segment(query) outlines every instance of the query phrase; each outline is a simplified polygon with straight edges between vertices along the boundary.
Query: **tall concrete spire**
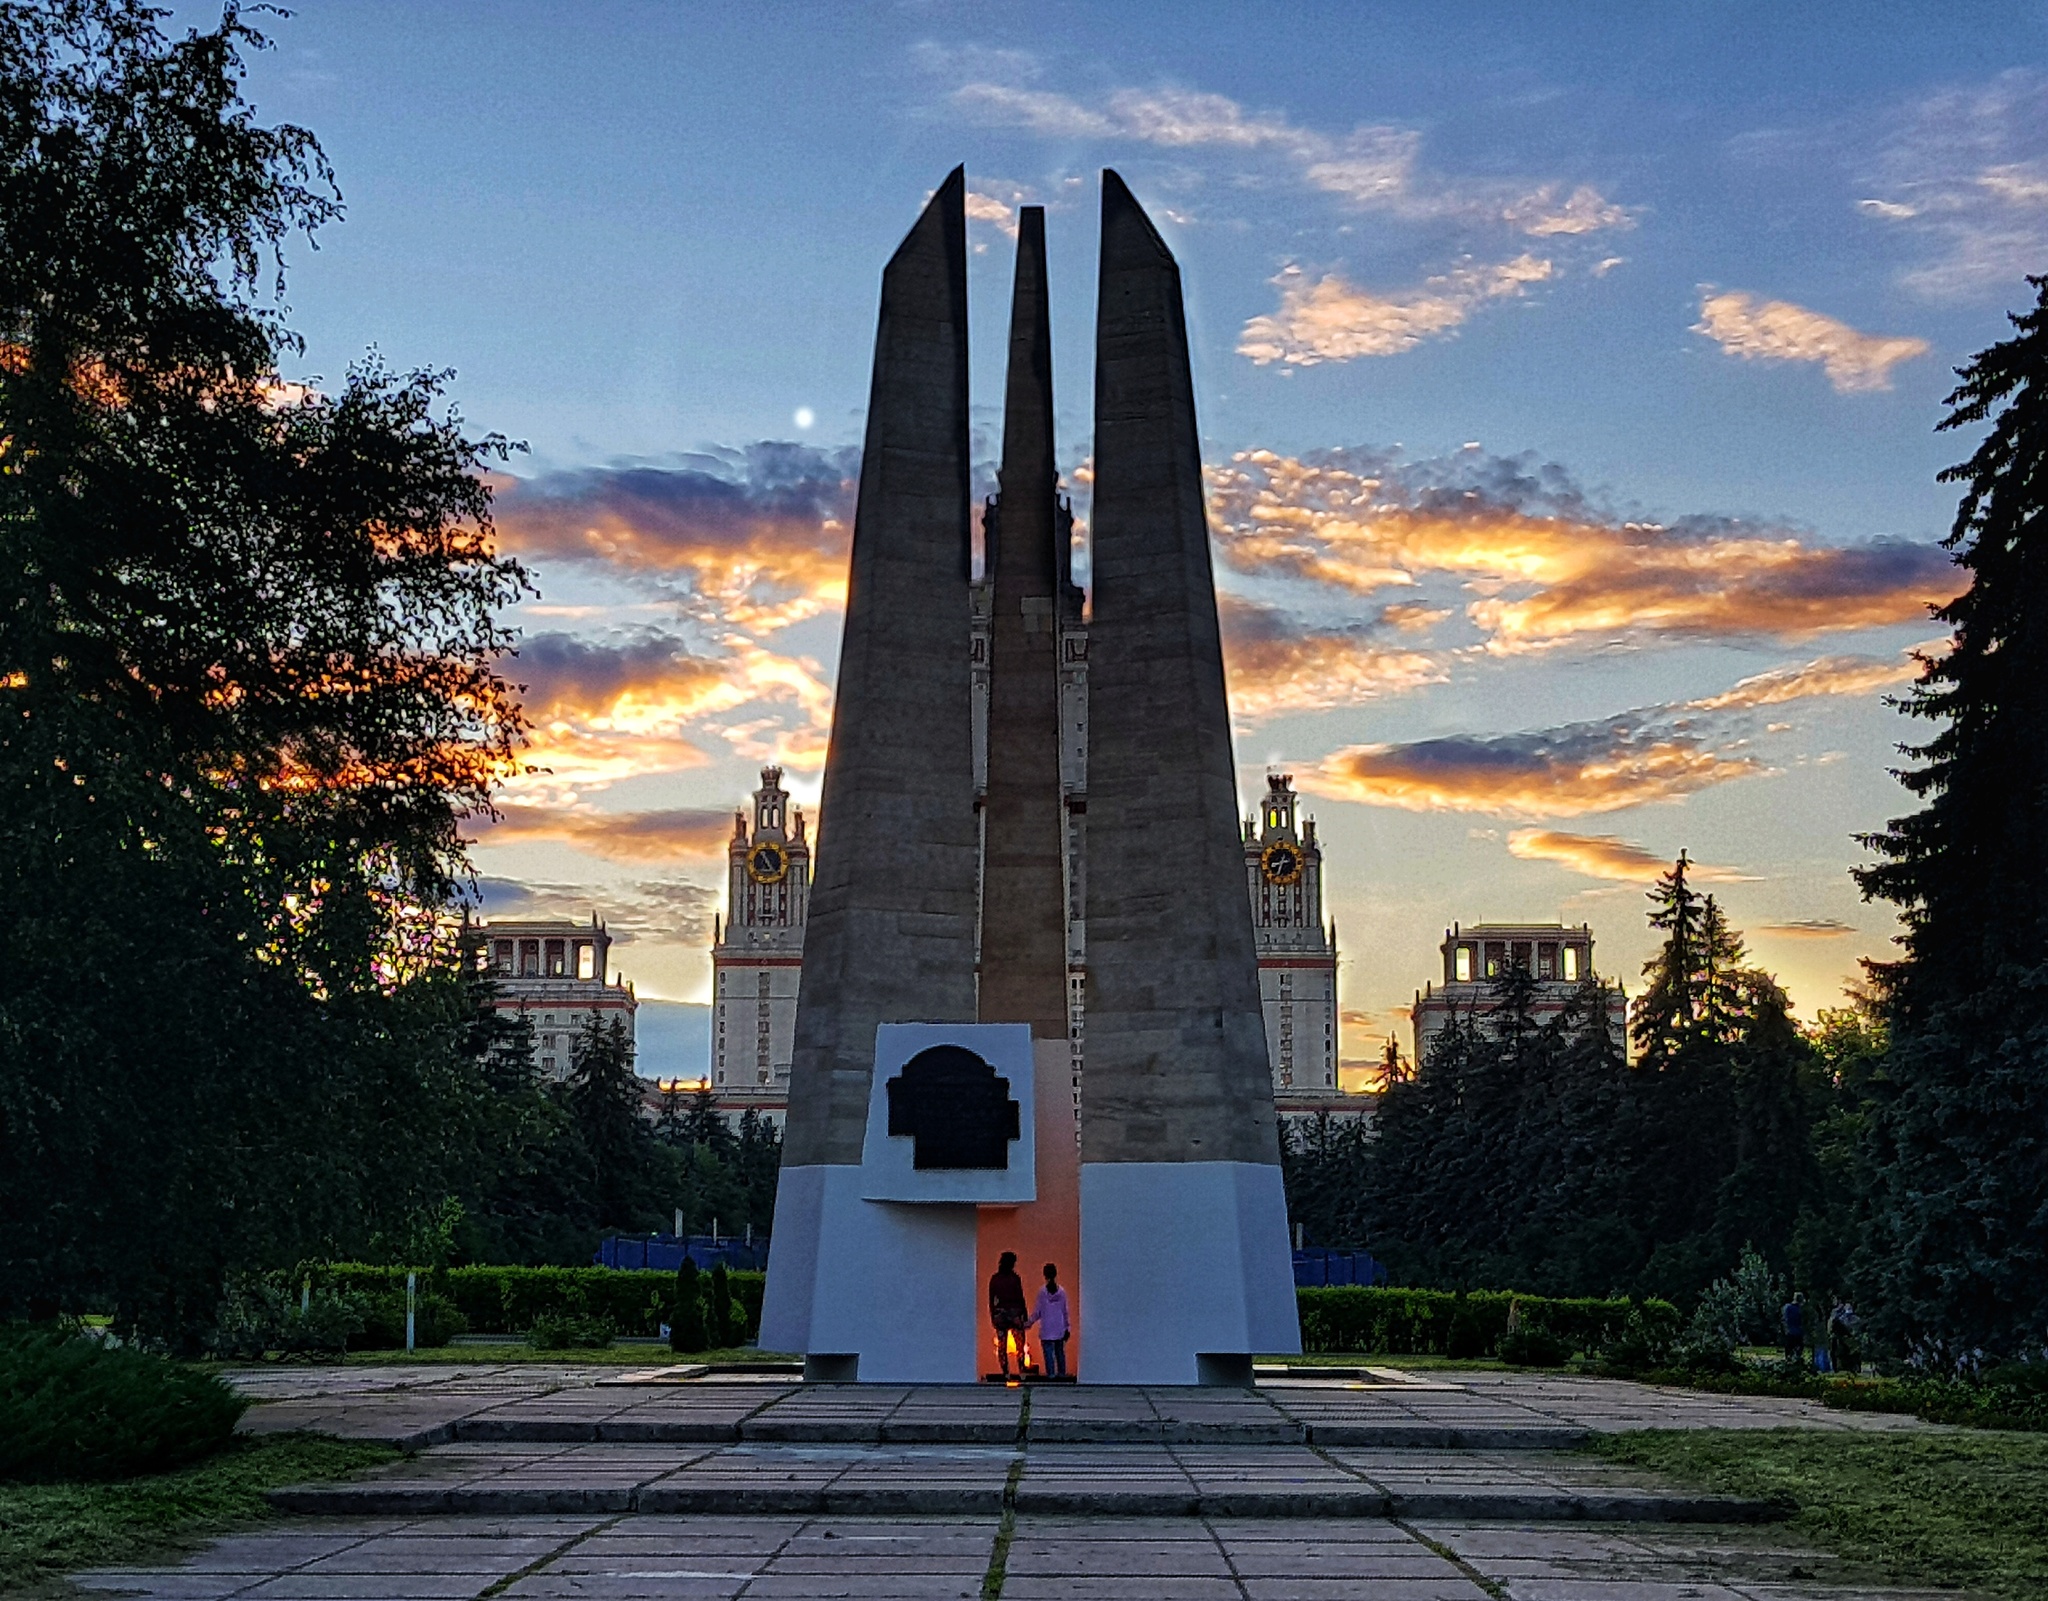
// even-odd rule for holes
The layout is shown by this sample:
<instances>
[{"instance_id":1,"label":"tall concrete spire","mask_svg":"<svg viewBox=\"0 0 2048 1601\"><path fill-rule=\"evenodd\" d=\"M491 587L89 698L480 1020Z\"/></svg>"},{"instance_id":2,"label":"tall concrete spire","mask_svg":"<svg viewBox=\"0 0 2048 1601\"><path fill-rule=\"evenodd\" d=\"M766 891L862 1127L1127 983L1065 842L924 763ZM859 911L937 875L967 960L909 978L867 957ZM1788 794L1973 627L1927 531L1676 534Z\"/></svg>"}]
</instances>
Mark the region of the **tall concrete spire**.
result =
<instances>
[{"instance_id":1,"label":"tall concrete spire","mask_svg":"<svg viewBox=\"0 0 2048 1601\"><path fill-rule=\"evenodd\" d=\"M1065 839L1060 776L1057 600L1065 577L1064 528L1057 497L1043 207L1021 208L1011 324L999 496L988 509L984 527L993 583L990 649L979 1020L1029 1023L1036 1039L1067 1039L1067 943L1064 874Z\"/></svg>"},{"instance_id":2,"label":"tall concrete spire","mask_svg":"<svg viewBox=\"0 0 2048 1601\"><path fill-rule=\"evenodd\" d=\"M1097 339L1086 893L1088 983L1081 1161L1083 1303L1092 1327L1088 1379L1097 1382L1249 1382L1251 1353L1299 1349L1274 1107L1243 861L1226 693L1179 267L1119 175L1104 171Z\"/></svg>"},{"instance_id":3,"label":"tall concrete spire","mask_svg":"<svg viewBox=\"0 0 2048 1601\"><path fill-rule=\"evenodd\" d=\"M792 1064L784 1162L788 1167L861 1162L878 1023L972 1021L976 1015L973 958L977 841L968 667L970 466L963 170L956 168L940 187L884 271L832 731L820 807L817 867L811 891Z\"/></svg>"}]
</instances>

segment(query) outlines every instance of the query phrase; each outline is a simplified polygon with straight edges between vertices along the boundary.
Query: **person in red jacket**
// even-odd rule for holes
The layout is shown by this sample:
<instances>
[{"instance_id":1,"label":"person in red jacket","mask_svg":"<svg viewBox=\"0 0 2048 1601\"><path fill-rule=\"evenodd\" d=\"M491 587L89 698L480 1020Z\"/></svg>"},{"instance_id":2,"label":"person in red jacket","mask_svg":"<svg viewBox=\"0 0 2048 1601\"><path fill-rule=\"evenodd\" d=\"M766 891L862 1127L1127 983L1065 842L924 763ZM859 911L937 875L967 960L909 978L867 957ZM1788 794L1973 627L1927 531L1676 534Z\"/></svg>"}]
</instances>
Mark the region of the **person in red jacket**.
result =
<instances>
[{"instance_id":1,"label":"person in red jacket","mask_svg":"<svg viewBox=\"0 0 2048 1601\"><path fill-rule=\"evenodd\" d=\"M1010 1374L1010 1344L1013 1333L1019 1348L1020 1376L1024 1363L1023 1340L1030 1321L1021 1280L1015 1270L1016 1254L1006 1250L1001 1254L997 1272L991 1276L988 1287L989 1310L1001 1373L1006 1377Z\"/></svg>"}]
</instances>

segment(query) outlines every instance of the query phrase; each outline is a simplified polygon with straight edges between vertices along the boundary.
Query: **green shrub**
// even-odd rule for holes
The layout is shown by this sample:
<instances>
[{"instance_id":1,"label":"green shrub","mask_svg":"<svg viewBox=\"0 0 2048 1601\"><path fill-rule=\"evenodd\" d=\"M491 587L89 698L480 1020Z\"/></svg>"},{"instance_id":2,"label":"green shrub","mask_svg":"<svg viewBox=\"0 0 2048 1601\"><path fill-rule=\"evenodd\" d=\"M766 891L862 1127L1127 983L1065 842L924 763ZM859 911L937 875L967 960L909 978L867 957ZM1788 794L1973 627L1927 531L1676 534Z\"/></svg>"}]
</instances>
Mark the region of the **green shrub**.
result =
<instances>
[{"instance_id":1,"label":"green shrub","mask_svg":"<svg viewBox=\"0 0 2048 1601\"><path fill-rule=\"evenodd\" d=\"M537 1317L527 1335L527 1342L537 1350L600 1349L611 1347L616 1337L616 1327L609 1318L545 1313Z\"/></svg>"},{"instance_id":2,"label":"green shrub","mask_svg":"<svg viewBox=\"0 0 2048 1601\"><path fill-rule=\"evenodd\" d=\"M697 1263L686 1253L677 1271L671 1306L670 1348L677 1353L699 1352L709 1348L710 1343Z\"/></svg>"},{"instance_id":3,"label":"green shrub","mask_svg":"<svg viewBox=\"0 0 2048 1601\"><path fill-rule=\"evenodd\" d=\"M742 1343L745 1338L744 1325L736 1323L736 1309L731 1291L730 1276L724 1262L714 1264L710 1276L708 1332L712 1345L723 1348Z\"/></svg>"},{"instance_id":4,"label":"green shrub","mask_svg":"<svg viewBox=\"0 0 2048 1601\"><path fill-rule=\"evenodd\" d=\"M1501 1339L1497 1353L1502 1360L1514 1365L1544 1368L1552 1368L1564 1366L1573 1354L1573 1348L1567 1341L1545 1329L1524 1327L1510 1330Z\"/></svg>"},{"instance_id":5,"label":"green shrub","mask_svg":"<svg viewBox=\"0 0 2048 1601\"><path fill-rule=\"evenodd\" d=\"M93 1338L58 1329L0 1326L0 1478L48 1480L117 1478L180 1467L220 1449L232 1438L236 1422L249 1404L219 1378L134 1349L110 1347Z\"/></svg>"},{"instance_id":6,"label":"green shrub","mask_svg":"<svg viewBox=\"0 0 2048 1601\"><path fill-rule=\"evenodd\" d=\"M210 1345L214 1355L227 1360L262 1361L272 1356L338 1361L365 1324L365 1298L324 1285L315 1287L302 1277L296 1288L287 1274L244 1274L230 1278Z\"/></svg>"},{"instance_id":7,"label":"green shrub","mask_svg":"<svg viewBox=\"0 0 2048 1601\"><path fill-rule=\"evenodd\" d=\"M1519 1330L1548 1333L1575 1350L1599 1350L1617 1338L1636 1309L1643 1330L1669 1341L1680 1325L1676 1308L1666 1301L1645 1301L1637 1308L1623 1299L1547 1298L1497 1291L1452 1292L1405 1288L1344 1286L1300 1288L1296 1290L1305 1352L1361 1352L1418 1355L1488 1354L1497 1351L1508 1332L1510 1310L1518 1307Z\"/></svg>"},{"instance_id":8,"label":"green shrub","mask_svg":"<svg viewBox=\"0 0 2048 1601\"><path fill-rule=\"evenodd\" d=\"M405 1295L402 1285L395 1291L367 1298L362 1335L351 1341L352 1348L360 1350L386 1350L405 1348ZM455 1335L468 1332L469 1323L451 1298L432 1290L418 1290L415 1295L414 1343L417 1348L438 1348L447 1346Z\"/></svg>"}]
</instances>

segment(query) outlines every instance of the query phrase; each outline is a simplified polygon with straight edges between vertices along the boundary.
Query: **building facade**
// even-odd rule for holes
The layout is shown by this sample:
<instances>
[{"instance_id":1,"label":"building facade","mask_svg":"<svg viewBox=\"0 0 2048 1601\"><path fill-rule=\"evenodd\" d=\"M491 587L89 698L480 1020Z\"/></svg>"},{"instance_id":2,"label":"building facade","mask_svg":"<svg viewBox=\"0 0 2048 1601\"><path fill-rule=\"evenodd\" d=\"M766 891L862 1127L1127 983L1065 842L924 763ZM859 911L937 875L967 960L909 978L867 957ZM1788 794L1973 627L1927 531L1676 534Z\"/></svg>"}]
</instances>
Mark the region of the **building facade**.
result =
<instances>
[{"instance_id":1,"label":"building facade","mask_svg":"<svg viewBox=\"0 0 2048 1601\"><path fill-rule=\"evenodd\" d=\"M711 1086L721 1108L736 1116L750 1108L780 1123L786 1111L804 933L811 881L811 854L804 817L782 786L782 769L763 767L750 809L736 810L728 852L727 912L714 920Z\"/></svg>"},{"instance_id":2,"label":"building facade","mask_svg":"<svg viewBox=\"0 0 2048 1601\"><path fill-rule=\"evenodd\" d=\"M619 974L608 978L611 937L594 911L588 926L567 920L491 921L481 925L487 961L496 981L495 1012L527 1020L533 1031L534 1068L544 1077L563 1078L570 1072L575 1039L595 1019L623 1018L630 1038L638 1005L631 985Z\"/></svg>"},{"instance_id":3,"label":"building facade","mask_svg":"<svg viewBox=\"0 0 2048 1601\"><path fill-rule=\"evenodd\" d=\"M1411 1012L1415 1064L1424 1062L1429 1042L1455 1015L1478 1016L1493 1006L1497 981L1513 968L1529 973L1536 980L1533 1014L1541 1023L1557 1016L1576 992L1589 982L1599 984L1603 1014L1617 1049L1627 1053L1627 1001L1620 985L1601 982L1593 961L1594 940L1589 926L1559 923L1452 925L1441 947L1442 979L1418 992Z\"/></svg>"},{"instance_id":4,"label":"building facade","mask_svg":"<svg viewBox=\"0 0 2048 1601\"><path fill-rule=\"evenodd\" d=\"M1322 919L1322 857L1313 818L1301 818L1290 774L1269 774L1267 794L1244 828L1245 871L1252 908L1260 987L1275 1093L1284 1111L1313 1110L1309 1103L1340 1096L1336 928Z\"/></svg>"}]
</instances>

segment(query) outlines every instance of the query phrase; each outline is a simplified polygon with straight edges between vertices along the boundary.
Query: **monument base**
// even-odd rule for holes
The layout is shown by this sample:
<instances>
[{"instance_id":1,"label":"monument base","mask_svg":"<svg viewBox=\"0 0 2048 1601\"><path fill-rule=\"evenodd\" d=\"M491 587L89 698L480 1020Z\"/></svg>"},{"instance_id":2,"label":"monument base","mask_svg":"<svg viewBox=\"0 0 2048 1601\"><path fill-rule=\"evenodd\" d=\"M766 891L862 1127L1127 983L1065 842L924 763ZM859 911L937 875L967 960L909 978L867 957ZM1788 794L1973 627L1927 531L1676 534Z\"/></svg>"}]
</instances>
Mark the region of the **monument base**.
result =
<instances>
[{"instance_id":1,"label":"monument base","mask_svg":"<svg viewBox=\"0 0 2048 1601\"><path fill-rule=\"evenodd\" d=\"M1085 1163L1080 1167L1081 1273L1090 1344L1084 1384L1249 1385L1254 1354L1298 1354L1300 1338L1281 1170L1265 1163Z\"/></svg>"}]
</instances>

